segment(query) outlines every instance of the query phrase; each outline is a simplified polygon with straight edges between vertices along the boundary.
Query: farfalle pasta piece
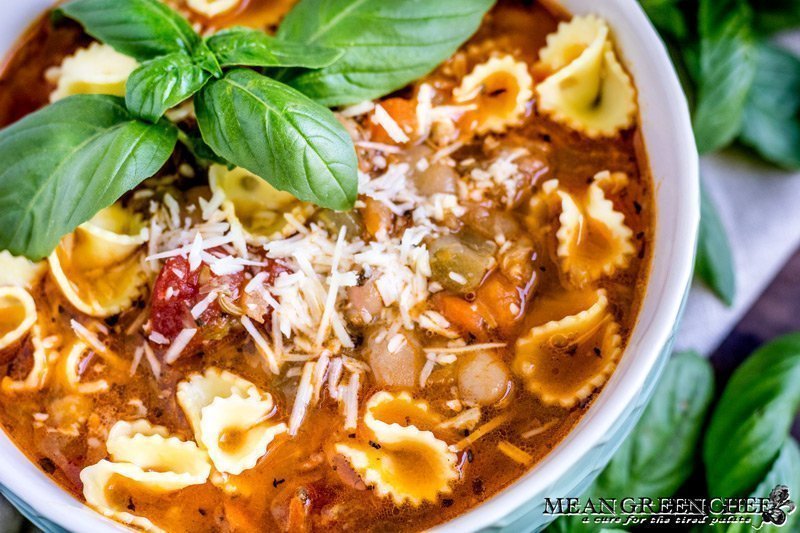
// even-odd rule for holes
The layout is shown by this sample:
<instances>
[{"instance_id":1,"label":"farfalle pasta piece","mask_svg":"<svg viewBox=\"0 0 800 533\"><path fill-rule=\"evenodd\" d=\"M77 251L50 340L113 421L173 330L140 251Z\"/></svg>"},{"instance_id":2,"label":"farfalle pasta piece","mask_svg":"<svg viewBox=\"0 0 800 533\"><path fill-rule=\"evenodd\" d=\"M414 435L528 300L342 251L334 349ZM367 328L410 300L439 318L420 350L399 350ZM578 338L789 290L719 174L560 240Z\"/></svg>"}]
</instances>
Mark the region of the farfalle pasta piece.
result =
<instances>
[{"instance_id":1,"label":"farfalle pasta piece","mask_svg":"<svg viewBox=\"0 0 800 533\"><path fill-rule=\"evenodd\" d=\"M195 374L178 385L177 394L178 401L194 432L197 442L205 448L218 471L235 475L254 467L276 436L287 431L287 426L282 423L270 423L270 419L275 413L276 409L270 394L262 392L252 383L227 371L211 368L200 374Z\"/></svg>"},{"instance_id":2,"label":"farfalle pasta piece","mask_svg":"<svg viewBox=\"0 0 800 533\"><path fill-rule=\"evenodd\" d=\"M557 181L552 180L543 184L543 190L555 203L560 212L558 219L559 228L556 234L557 242L557 255L563 272L575 286L583 287L604 276L610 276L629 265L630 260L636 251L633 241L633 232L625 223L624 215L615 209L613 203L605 196L604 185L611 185L612 174L599 173L599 178L594 181L582 195L568 193L560 189Z\"/></svg>"},{"instance_id":3,"label":"farfalle pasta piece","mask_svg":"<svg viewBox=\"0 0 800 533\"><path fill-rule=\"evenodd\" d=\"M82 470L80 476L84 486L83 490L87 503L106 516L148 531L161 531L145 517L136 516L120 504L126 498L119 498L116 492L129 487L155 494L162 494L205 483L209 478L211 467L206 453L194 444L169 435L167 428L152 425L144 419L132 422L118 421L110 430L107 443L110 460L103 460Z\"/></svg>"},{"instance_id":4,"label":"farfalle pasta piece","mask_svg":"<svg viewBox=\"0 0 800 533\"><path fill-rule=\"evenodd\" d=\"M453 96L457 103L473 102L477 104L475 115L477 122L476 130L478 134L493 132L501 133L510 127L521 125L527 110L527 104L533 97L533 81L526 63L508 55L498 57L494 57L474 68L470 74L464 77L460 86L454 89Z\"/></svg>"},{"instance_id":5,"label":"farfalle pasta piece","mask_svg":"<svg viewBox=\"0 0 800 533\"><path fill-rule=\"evenodd\" d=\"M141 245L147 240L147 232L140 218L116 204L101 211L88 222L81 225L71 234L64 237L57 248L48 259L51 272L62 293L79 311L94 317L108 317L124 311L140 296L147 279L142 263Z\"/></svg>"},{"instance_id":6,"label":"farfalle pasta piece","mask_svg":"<svg viewBox=\"0 0 800 533\"><path fill-rule=\"evenodd\" d=\"M425 502L435 502L440 495L449 494L452 490L451 483L459 477L456 465L457 457L445 442L437 438L432 431L421 429L413 423L418 423L424 427L434 427L442 418L431 411L425 402L414 400L407 392L396 395L386 392L378 392L369 399L363 420L365 427L374 435L370 442L342 442L335 445L336 451L344 457L367 485L372 487L378 496L391 498L396 505L408 504L418 506Z\"/></svg>"},{"instance_id":7,"label":"farfalle pasta piece","mask_svg":"<svg viewBox=\"0 0 800 533\"><path fill-rule=\"evenodd\" d=\"M298 200L288 192L278 190L261 178L240 167L229 170L224 166L216 164L209 169L209 183L213 193L223 199L222 207L228 221L234 227L239 227L254 240L266 240L270 238L289 235L295 231L294 227L289 225L284 215L288 214L302 224L315 210L310 204Z\"/></svg>"},{"instance_id":8,"label":"farfalle pasta piece","mask_svg":"<svg viewBox=\"0 0 800 533\"><path fill-rule=\"evenodd\" d=\"M554 72L536 87L537 107L540 112L590 137L614 136L620 131L633 125L637 111L636 92L629 76L620 63L610 41L608 28L604 22L592 16L574 18L569 22L561 23L557 32L548 37L548 45L540 52L540 63Z\"/></svg>"},{"instance_id":9,"label":"farfalle pasta piece","mask_svg":"<svg viewBox=\"0 0 800 533\"><path fill-rule=\"evenodd\" d=\"M187 0L188 7L194 12L208 18L213 18L226 13L230 12L239 6L242 2L242 0Z\"/></svg>"},{"instance_id":10,"label":"farfalle pasta piece","mask_svg":"<svg viewBox=\"0 0 800 533\"><path fill-rule=\"evenodd\" d=\"M619 333L619 327L608 310L608 300L603 290L591 291L578 291L552 298L541 298L529 319L536 325L517 340L513 369L523 380L527 389L547 404L570 408L587 398L608 380L622 354L622 339ZM552 379L555 374L559 376L558 380Z\"/></svg>"},{"instance_id":11,"label":"farfalle pasta piece","mask_svg":"<svg viewBox=\"0 0 800 533\"><path fill-rule=\"evenodd\" d=\"M50 372L50 368L58 357L58 352L51 349L46 340L42 338L41 330L38 325L34 325L31 330L30 339L33 348L32 355L33 361L32 366L25 378L20 380L15 380L6 375L0 383L0 388L7 394L33 392L41 390L47 382Z\"/></svg>"},{"instance_id":12,"label":"farfalle pasta piece","mask_svg":"<svg viewBox=\"0 0 800 533\"><path fill-rule=\"evenodd\" d=\"M44 261L35 263L24 257L13 256L10 252L4 250L0 252L0 287L12 286L25 288L29 290L36 286L41 278L46 272L47 266Z\"/></svg>"},{"instance_id":13,"label":"farfalle pasta piece","mask_svg":"<svg viewBox=\"0 0 800 533\"><path fill-rule=\"evenodd\" d=\"M54 102L68 96L80 94L105 94L117 96L125 96L125 88L128 77L138 66L137 61L131 57L121 54L108 45L95 42L86 47L79 49L72 55L65 58L59 66L48 72L49 76L53 78L56 84L56 89L50 94L50 101Z\"/></svg>"},{"instance_id":14,"label":"farfalle pasta piece","mask_svg":"<svg viewBox=\"0 0 800 533\"><path fill-rule=\"evenodd\" d=\"M288 428L284 423L268 423L275 410L274 402L232 396L228 398L215 398L210 405L203 408L200 422L201 432L200 441L207 451L216 469L221 472L237 475L246 470L253 468L266 451L276 436L286 432Z\"/></svg>"},{"instance_id":15,"label":"farfalle pasta piece","mask_svg":"<svg viewBox=\"0 0 800 533\"><path fill-rule=\"evenodd\" d=\"M0 287L0 352L18 343L31 329L36 322L37 317L35 301L28 291L19 287Z\"/></svg>"}]
</instances>

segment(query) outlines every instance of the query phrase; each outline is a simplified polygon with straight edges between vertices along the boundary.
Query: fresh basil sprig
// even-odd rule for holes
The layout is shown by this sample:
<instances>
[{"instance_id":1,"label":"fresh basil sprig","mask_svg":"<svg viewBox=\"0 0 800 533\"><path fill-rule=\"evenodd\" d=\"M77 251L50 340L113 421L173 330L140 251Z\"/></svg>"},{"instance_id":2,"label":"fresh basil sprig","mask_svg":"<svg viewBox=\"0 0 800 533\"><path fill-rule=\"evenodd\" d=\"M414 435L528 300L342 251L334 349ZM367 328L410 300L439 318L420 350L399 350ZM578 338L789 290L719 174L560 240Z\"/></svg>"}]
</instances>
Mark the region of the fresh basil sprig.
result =
<instances>
[{"instance_id":1,"label":"fresh basil sprig","mask_svg":"<svg viewBox=\"0 0 800 533\"><path fill-rule=\"evenodd\" d=\"M170 156L176 143L177 131L170 123L152 124L138 120L130 114L121 98L101 95L83 95L67 98L29 115L0 132L0 160L6 162L0 169L0 248L36 260L46 257L56 246L60 238L160 169Z\"/></svg>"},{"instance_id":2,"label":"fresh basil sprig","mask_svg":"<svg viewBox=\"0 0 800 533\"><path fill-rule=\"evenodd\" d=\"M711 420L705 439L703 452L710 494L720 497L730 497L746 495L765 475L787 438L792 422L800 404L800 334L792 334L775 340L757 351L736 370L725 389Z\"/></svg>"},{"instance_id":3,"label":"fresh basil sprig","mask_svg":"<svg viewBox=\"0 0 800 533\"><path fill-rule=\"evenodd\" d=\"M357 196L357 160L353 143L347 132L326 106L380 97L429 72L458 48L477 28L493 0L394 1L370 0L302 0L284 21L279 40L251 29L232 28L203 40L184 18L158 0L73 0L58 8L57 13L80 22L88 34L142 63L127 80L126 98L72 96L37 112L0 132L0 158L11 163L0 174L0 248L35 260L47 256L62 237L161 168L179 140L201 162L218 161L243 167L298 198L332 209L351 209ZM201 138L165 122L162 118L167 110L194 96ZM290 79L295 88L241 66L268 68Z\"/></svg>"},{"instance_id":4,"label":"fresh basil sprig","mask_svg":"<svg viewBox=\"0 0 800 533\"><path fill-rule=\"evenodd\" d=\"M456 51L477 29L484 15L493 4L493 0L313 0L301 0L286 17L279 27L278 38L311 45L341 48L344 52L343 58L331 65L315 71L292 71L283 78L291 85L322 104L330 106L350 104L383 96L427 74Z\"/></svg>"},{"instance_id":5,"label":"fresh basil sprig","mask_svg":"<svg viewBox=\"0 0 800 533\"><path fill-rule=\"evenodd\" d=\"M60 7L57 11L66 16L79 22L89 35L111 46L121 53L142 61L177 52L192 53L202 41L186 20L159 0L74 0Z\"/></svg>"},{"instance_id":6,"label":"fresh basil sprig","mask_svg":"<svg viewBox=\"0 0 800 533\"><path fill-rule=\"evenodd\" d=\"M198 122L204 139L215 152L229 161L262 177L279 189L288 191L301 200L320 202L322 198L326 206L335 209L346 209L352 206L357 194L357 181L351 178L357 174L357 158L349 134L329 110L288 86L247 69L230 70L222 79L210 82L196 97L195 106Z\"/></svg>"},{"instance_id":7,"label":"fresh basil sprig","mask_svg":"<svg viewBox=\"0 0 800 533\"><path fill-rule=\"evenodd\" d=\"M344 53L342 49L324 46L317 46L277 39L257 30L247 28L238 27L220 31L207 39L208 46L216 56L222 67L243 66L266 67L299 67L311 69L317 69L329 66L339 60Z\"/></svg>"},{"instance_id":8,"label":"fresh basil sprig","mask_svg":"<svg viewBox=\"0 0 800 533\"><path fill-rule=\"evenodd\" d=\"M199 91L211 77L210 73L194 61L190 55L182 52L176 52L147 61L139 67L130 75L126 85L126 104L130 110L142 118L154 122L158 121L168 109L178 105Z\"/></svg>"}]
</instances>

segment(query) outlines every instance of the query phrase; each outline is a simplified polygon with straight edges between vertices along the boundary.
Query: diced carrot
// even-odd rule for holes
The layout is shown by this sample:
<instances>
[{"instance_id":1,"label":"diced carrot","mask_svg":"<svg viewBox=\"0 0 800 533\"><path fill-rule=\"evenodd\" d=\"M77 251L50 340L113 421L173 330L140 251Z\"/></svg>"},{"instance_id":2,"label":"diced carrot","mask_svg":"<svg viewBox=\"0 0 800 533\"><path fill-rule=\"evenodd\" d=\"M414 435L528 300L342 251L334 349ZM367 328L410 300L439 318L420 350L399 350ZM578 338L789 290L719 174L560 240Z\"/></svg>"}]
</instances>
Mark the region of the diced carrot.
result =
<instances>
[{"instance_id":1,"label":"diced carrot","mask_svg":"<svg viewBox=\"0 0 800 533\"><path fill-rule=\"evenodd\" d=\"M495 271L488 277L477 291L475 303L482 307L493 317L500 335L507 336L512 334L524 315L524 303L520 289L501 272Z\"/></svg>"},{"instance_id":2,"label":"diced carrot","mask_svg":"<svg viewBox=\"0 0 800 533\"><path fill-rule=\"evenodd\" d=\"M455 327L465 332L473 335L480 340L485 340L488 334L489 324L487 324L487 311L477 304L472 304L461 298L450 294L440 293L433 298L433 304L446 319Z\"/></svg>"},{"instance_id":3,"label":"diced carrot","mask_svg":"<svg viewBox=\"0 0 800 533\"><path fill-rule=\"evenodd\" d=\"M417 129L416 103L414 101L401 98L390 98L379 103L383 108L398 125L409 138L410 140L414 140ZM387 144L403 144L394 140L384 128L384 127L370 120L369 125L371 133L371 141Z\"/></svg>"}]
</instances>

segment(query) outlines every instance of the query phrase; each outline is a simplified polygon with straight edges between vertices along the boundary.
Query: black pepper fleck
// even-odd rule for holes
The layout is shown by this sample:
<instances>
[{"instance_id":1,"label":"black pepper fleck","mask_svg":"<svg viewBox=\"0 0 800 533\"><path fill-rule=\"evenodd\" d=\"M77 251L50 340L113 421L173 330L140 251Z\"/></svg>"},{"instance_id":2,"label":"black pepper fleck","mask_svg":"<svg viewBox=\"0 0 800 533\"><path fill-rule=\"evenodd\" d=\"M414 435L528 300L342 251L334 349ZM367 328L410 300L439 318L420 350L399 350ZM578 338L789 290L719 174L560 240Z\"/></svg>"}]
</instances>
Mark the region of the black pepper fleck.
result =
<instances>
[{"instance_id":1,"label":"black pepper fleck","mask_svg":"<svg viewBox=\"0 0 800 533\"><path fill-rule=\"evenodd\" d=\"M641 214L642 210L643 209L641 204L637 201L634 201L633 204L636 214Z\"/></svg>"},{"instance_id":2,"label":"black pepper fleck","mask_svg":"<svg viewBox=\"0 0 800 533\"><path fill-rule=\"evenodd\" d=\"M442 502L442 506L445 507L450 507L454 504L454 500L452 499L443 499Z\"/></svg>"},{"instance_id":3,"label":"black pepper fleck","mask_svg":"<svg viewBox=\"0 0 800 533\"><path fill-rule=\"evenodd\" d=\"M377 450L381 449L381 445L371 440L370 439L369 444L370 446Z\"/></svg>"},{"instance_id":4,"label":"black pepper fleck","mask_svg":"<svg viewBox=\"0 0 800 533\"><path fill-rule=\"evenodd\" d=\"M274 478L272 484L274 488L276 488L281 484L285 482L285 479L280 479Z\"/></svg>"}]
</instances>

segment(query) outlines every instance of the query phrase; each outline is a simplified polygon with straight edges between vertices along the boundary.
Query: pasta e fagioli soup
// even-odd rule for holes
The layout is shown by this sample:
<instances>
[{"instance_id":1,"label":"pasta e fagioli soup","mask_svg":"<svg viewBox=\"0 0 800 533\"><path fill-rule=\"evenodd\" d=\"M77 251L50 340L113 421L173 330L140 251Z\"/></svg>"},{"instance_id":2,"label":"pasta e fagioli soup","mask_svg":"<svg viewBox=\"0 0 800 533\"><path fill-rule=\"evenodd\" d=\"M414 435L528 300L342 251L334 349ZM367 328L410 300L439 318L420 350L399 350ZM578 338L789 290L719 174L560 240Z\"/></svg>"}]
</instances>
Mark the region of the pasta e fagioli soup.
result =
<instances>
[{"instance_id":1,"label":"pasta e fagioli soup","mask_svg":"<svg viewBox=\"0 0 800 533\"><path fill-rule=\"evenodd\" d=\"M136 99L148 66L157 81L183 68L183 58L162 66L95 28L102 0L79 0L60 17L42 17L9 56L0 75L0 124L13 134L44 109L79 107L89 113L132 114L125 127L176 129L178 139L158 169L59 236L40 258L18 235L1 236L7 250L0 253L0 421L15 443L48 475L98 512L136 529L174 531L422 530L462 514L509 485L547 455L584 415L622 357L644 294L654 231L653 188L639 130L636 90L606 22L592 15L573 17L551 2L476 2L475 26L445 56L401 85L372 90L385 72L343 86L338 65L356 61L342 43L301 42L297 23L322 24L302 9L310 1L166 2L215 56L210 68L195 47L187 68L204 86L156 112L157 91ZM331 123L353 152L353 204L343 207L334 198L349 185L320 184L314 153L324 159L328 145L307 141L305 186L283 162L305 148L296 136L284 141L275 122L284 118L303 134L302 120L325 120L299 96L332 108ZM242 128L236 136L222 118L223 84L247 88L247 98L230 98L231 108L240 110L259 98L267 101L266 126ZM277 161L266 174L256 162L270 150ZM207 126L215 121L233 148L226 148ZM426 50L437 47L436 35L427 37Z\"/></svg>"}]
</instances>

